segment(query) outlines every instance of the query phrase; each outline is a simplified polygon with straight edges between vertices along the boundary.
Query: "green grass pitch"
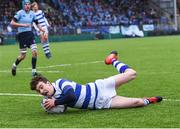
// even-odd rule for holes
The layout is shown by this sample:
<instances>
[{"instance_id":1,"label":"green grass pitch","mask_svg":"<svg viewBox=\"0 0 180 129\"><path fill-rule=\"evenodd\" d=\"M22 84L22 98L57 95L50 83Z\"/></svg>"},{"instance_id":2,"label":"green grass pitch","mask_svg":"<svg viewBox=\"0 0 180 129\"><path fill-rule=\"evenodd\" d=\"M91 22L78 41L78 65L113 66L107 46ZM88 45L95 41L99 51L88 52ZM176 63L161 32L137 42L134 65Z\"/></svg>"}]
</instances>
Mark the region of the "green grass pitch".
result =
<instances>
[{"instance_id":1,"label":"green grass pitch","mask_svg":"<svg viewBox=\"0 0 180 129\"><path fill-rule=\"evenodd\" d=\"M116 69L111 66L105 65L103 61L106 55L108 55L111 50L117 50L119 54L119 59L136 70L138 75L136 79L118 89L118 94L123 96L134 97L147 97L159 95L164 97L166 100L160 103L151 105L143 108L125 109L95 110L82 110L69 108L68 111L63 114L55 115L50 115L44 112L40 106L41 97L29 96L12 96L0 95L0 127L3 128L60 128L136 128L169 128L173 127L180 128L180 48L180 36L168 36L166 37L134 38L128 39L100 40L74 42L52 43L50 45L52 53L52 59L49 60L45 58L40 44L38 44L38 57L37 70L52 81L62 77L68 79L73 80L81 84L93 81L96 79L108 77L117 73ZM0 93L35 94L35 92L31 91L29 86L29 82L31 78L31 51L29 50L26 58L18 67L17 72L17 76L13 77L10 71L12 64L15 60L19 52L18 45L5 45L0 47Z\"/></svg>"}]
</instances>

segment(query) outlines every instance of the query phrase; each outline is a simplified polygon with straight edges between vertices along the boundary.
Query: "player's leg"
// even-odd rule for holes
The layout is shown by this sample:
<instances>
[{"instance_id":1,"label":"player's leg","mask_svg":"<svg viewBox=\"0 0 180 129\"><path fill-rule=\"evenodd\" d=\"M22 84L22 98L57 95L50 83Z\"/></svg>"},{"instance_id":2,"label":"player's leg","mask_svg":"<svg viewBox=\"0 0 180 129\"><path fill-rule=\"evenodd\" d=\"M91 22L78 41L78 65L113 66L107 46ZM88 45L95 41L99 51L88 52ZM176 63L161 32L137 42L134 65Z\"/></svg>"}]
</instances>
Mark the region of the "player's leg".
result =
<instances>
[{"instance_id":1,"label":"player's leg","mask_svg":"<svg viewBox=\"0 0 180 129\"><path fill-rule=\"evenodd\" d=\"M41 34L40 37L41 37L41 41L44 52L44 53L46 57L47 58L49 58L47 59L51 58L52 55L51 55L49 43L48 36L48 32L44 33L46 34Z\"/></svg>"},{"instance_id":2,"label":"player's leg","mask_svg":"<svg viewBox=\"0 0 180 129\"><path fill-rule=\"evenodd\" d=\"M111 104L110 108L126 108L141 107L146 106L152 103L162 102L160 101L162 101L162 97L158 96L157 97L145 98L131 98L119 96L116 96L112 98Z\"/></svg>"},{"instance_id":3,"label":"player's leg","mask_svg":"<svg viewBox=\"0 0 180 129\"><path fill-rule=\"evenodd\" d=\"M12 75L15 76L16 74L16 70L18 65L21 61L25 59L26 55L26 50L24 49L23 51L21 48L20 54L17 58L15 62L13 63L11 73L12 71Z\"/></svg>"},{"instance_id":4,"label":"player's leg","mask_svg":"<svg viewBox=\"0 0 180 129\"><path fill-rule=\"evenodd\" d=\"M136 71L135 71L132 69L128 68L125 73L119 74L113 76L115 80L115 87L117 88L123 84L128 82L136 78Z\"/></svg>"},{"instance_id":5,"label":"player's leg","mask_svg":"<svg viewBox=\"0 0 180 129\"><path fill-rule=\"evenodd\" d=\"M32 76L36 76L37 74L36 68L37 58L37 45L35 43L30 46L32 51L32 63L31 61L32 65Z\"/></svg>"},{"instance_id":6,"label":"player's leg","mask_svg":"<svg viewBox=\"0 0 180 129\"><path fill-rule=\"evenodd\" d=\"M17 37L18 42L19 41L20 54L17 58L15 62L13 63L11 73L12 71L12 75L15 76L16 74L16 69L20 62L25 59L27 50L26 48L27 46L26 47L26 42L24 37L25 37L23 33L21 35L20 33Z\"/></svg>"},{"instance_id":7,"label":"player's leg","mask_svg":"<svg viewBox=\"0 0 180 129\"><path fill-rule=\"evenodd\" d=\"M106 57L105 62L108 65L112 64L117 70L120 74L118 74L112 77L115 79L115 84L116 88L125 83L130 82L128 81L132 80L136 78L136 71L131 68L126 64L122 63L123 62L118 61L117 56L118 55L116 51L112 51L109 56Z\"/></svg>"}]
</instances>

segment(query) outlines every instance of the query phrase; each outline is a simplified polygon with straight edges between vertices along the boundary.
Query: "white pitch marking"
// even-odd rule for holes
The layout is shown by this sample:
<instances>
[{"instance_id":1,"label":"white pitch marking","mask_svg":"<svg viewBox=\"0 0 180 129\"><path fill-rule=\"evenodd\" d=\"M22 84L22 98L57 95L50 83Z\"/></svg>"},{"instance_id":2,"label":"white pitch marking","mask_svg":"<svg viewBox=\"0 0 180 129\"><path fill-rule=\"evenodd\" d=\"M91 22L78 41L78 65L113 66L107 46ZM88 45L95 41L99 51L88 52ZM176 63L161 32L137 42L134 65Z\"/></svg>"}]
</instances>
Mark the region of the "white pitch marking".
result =
<instances>
[{"instance_id":1,"label":"white pitch marking","mask_svg":"<svg viewBox=\"0 0 180 129\"><path fill-rule=\"evenodd\" d=\"M42 97L42 95L34 94L30 94L16 93L0 93L0 96L27 96L32 97L30 96L38 97ZM180 99L163 99L163 101L169 101L176 102L180 102Z\"/></svg>"},{"instance_id":2,"label":"white pitch marking","mask_svg":"<svg viewBox=\"0 0 180 129\"><path fill-rule=\"evenodd\" d=\"M165 101L171 101L180 102L180 100L176 99L162 99Z\"/></svg>"},{"instance_id":3,"label":"white pitch marking","mask_svg":"<svg viewBox=\"0 0 180 129\"><path fill-rule=\"evenodd\" d=\"M28 94L14 93L0 93L0 96L29 96L42 97L42 95L34 94Z\"/></svg>"},{"instance_id":4,"label":"white pitch marking","mask_svg":"<svg viewBox=\"0 0 180 129\"><path fill-rule=\"evenodd\" d=\"M65 64L53 65L47 66L37 67L37 69L50 68L59 67L63 67L75 65L83 65L90 64L101 63L104 61L94 61L90 62L79 63L71 64ZM28 69L32 69L30 67L28 68L18 68L22 70Z\"/></svg>"},{"instance_id":5,"label":"white pitch marking","mask_svg":"<svg viewBox=\"0 0 180 129\"><path fill-rule=\"evenodd\" d=\"M65 71L57 71L59 70L54 71L50 70L52 71L44 71L40 70L40 72L38 69L38 72L45 73L60 73ZM10 73L12 71L8 70L4 70L0 71L0 73ZM28 73L33 71L24 70L20 70L17 72L22 72L25 73L23 72Z\"/></svg>"},{"instance_id":6,"label":"white pitch marking","mask_svg":"<svg viewBox=\"0 0 180 129\"><path fill-rule=\"evenodd\" d=\"M101 63L104 61L94 61L90 62L79 63L71 64L63 64L55 65L45 66L37 67L37 69L53 68L56 67L63 67L75 65L83 65L90 64ZM18 68L18 72L31 72L29 71L23 71L25 70L29 70L33 69L30 67L28 68ZM37 70L40 72L46 72L53 73L64 72L62 71L56 71L58 70L54 71L41 71ZM10 70L0 70L0 73L7 73L8 71L8 73L12 71Z\"/></svg>"}]
</instances>

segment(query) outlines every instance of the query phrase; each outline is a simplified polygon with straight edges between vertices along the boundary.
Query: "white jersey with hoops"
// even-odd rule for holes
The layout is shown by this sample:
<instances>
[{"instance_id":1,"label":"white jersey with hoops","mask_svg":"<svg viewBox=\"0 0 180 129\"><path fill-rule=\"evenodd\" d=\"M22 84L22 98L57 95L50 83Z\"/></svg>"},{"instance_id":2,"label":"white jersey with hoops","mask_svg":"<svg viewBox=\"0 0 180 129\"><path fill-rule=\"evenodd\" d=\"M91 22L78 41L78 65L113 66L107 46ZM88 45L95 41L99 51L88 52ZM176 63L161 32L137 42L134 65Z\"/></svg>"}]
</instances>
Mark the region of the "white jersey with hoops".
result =
<instances>
[{"instance_id":1,"label":"white jersey with hoops","mask_svg":"<svg viewBox=\"0 0 180 129\"><path fill-rule=\"evenodd\" d=\"M75 102L68 104L68 106L76 108L87 109L87 108L91 109L95 109L110 108L112 97L116 95L115 86L115 81L113 77L111 77L109 78L96 80L95 82L87 83L86 85L82 85L75 82L63 79L60 79L56 81L53 83L52 84L55 90L53 97L57 99L61 96L62 92L63 89L67 86L71 86L73 89L76 96L76 98Z\"/></svg>"},{"instance_id":2,"label":"white jersey with hoops","mask_svg":"<svg viewBox=\"0 0 180 129\"><path fill-rule=\"evenodd\" d=\"M48 33L48 27L50 26L42 10L37 10L39 11L34 12L36 16L37 22L38 20L38 26L39 24L41 28L45 30L45 33ZM37 32L39 32L39 30L34 22L33 25Z\"/></svg>"}]
</instances>

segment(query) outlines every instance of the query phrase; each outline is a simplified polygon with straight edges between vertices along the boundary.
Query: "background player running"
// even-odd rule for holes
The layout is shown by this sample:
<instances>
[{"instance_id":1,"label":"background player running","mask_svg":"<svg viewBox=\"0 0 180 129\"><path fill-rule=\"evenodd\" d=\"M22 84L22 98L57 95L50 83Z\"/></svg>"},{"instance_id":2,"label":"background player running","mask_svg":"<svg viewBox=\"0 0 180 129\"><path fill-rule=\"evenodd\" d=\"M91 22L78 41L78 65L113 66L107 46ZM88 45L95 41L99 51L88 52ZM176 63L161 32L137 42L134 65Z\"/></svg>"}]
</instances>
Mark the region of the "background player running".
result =
<instances>
[{"instance_id":1,"label":"background player running","mask_svg":"<svg viewBox=\"0 0 180 129\"><path fill-rule=\"evenodd\" d=\"M40 31L36 25L35 22L33 25L36 30L38 35L40 36L41 42L45 55L48 59L51 58L52 55L51 54L49 45L48 34L48 27L50 26L42 10L39 10L39 6L38 6L37 2L33 2L32 5L32 9L34 12L37 18L38 24L40 26L43 28L44 32Z\"/></svg>"},{"instance_id":2,"label":"background player running","mask_svg":"<svg viewBox=\"0 0 180 129\"><path fill-rule=\"evenodd\" d=\"M35 38L33 33L32 30L32 24L34 21L37 25L38 22L36 17L33 11L29 10L31 9L31 4L29 0L23 0L22 3L23 9L19 10L15 15L11 22L11 25L18 28L17 39L19 43L20 53L16 60L13 64L12 69L12 75L15 76L16 74L16 70L17 66L21 61L25 59L27 50L27 48L31 48L32 54L32 75L35 76L37 75L36 69L37 55L37 46L35 42ZM39 26L38 26L41 31L45 31Z\"/></svg>"}]
</instances>

